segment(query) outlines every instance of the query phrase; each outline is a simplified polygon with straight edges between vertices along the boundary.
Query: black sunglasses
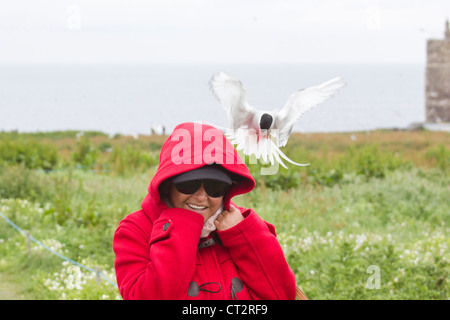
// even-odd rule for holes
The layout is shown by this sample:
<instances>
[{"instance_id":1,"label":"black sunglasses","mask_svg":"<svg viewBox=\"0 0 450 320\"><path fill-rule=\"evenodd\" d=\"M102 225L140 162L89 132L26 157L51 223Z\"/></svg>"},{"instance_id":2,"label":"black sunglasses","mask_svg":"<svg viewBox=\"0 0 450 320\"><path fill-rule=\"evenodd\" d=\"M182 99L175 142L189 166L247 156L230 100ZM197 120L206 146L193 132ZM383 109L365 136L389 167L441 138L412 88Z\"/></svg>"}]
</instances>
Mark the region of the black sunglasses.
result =
<instances>
[{"instance_id":1,"label":"black sunglasses","mask_svg":"<svg viewBox=\"0 0 450 320\"><path fill-rule=\"evenodd\" d=\"M193 194L199 190L202 184L203 184L205 190L208 196L216 198L224 196L228 190L229 185L223 182L215 180L195 180L191 181L181 182L175 184L176 189L181 193L188 195Z\"/></svg>"}]
</instances>

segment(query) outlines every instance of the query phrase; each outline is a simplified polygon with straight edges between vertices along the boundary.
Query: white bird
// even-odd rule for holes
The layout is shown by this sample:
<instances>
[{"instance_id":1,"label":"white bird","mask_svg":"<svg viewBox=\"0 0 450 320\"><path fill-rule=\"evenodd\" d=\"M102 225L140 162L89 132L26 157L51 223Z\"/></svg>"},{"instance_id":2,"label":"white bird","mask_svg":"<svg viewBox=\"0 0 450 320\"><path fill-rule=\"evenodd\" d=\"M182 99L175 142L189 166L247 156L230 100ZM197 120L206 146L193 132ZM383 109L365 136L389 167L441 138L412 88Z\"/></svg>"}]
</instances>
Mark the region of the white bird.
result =
<instances>
[{"instance_id":1,"label":"white bird","mask_svg":"<svg viewBox=\"0 0 450 320\"><path fill-rule=\"evenodd\" d=\"M283 108L270 111L258 110L248 104L246 96L246 90L241 81L233 78L224 72L219 72L212 77L209 84L213 93L227 113L231 130L225 131L232 144L236 144L236 150L242 150L247 155L255 155L257 159L262 159L266 164L268 160L273 165L277 161L286 168L281 158L295 165L301 166L310 165L297 163L288 158L279 148L286 145L294 124L309 110L333 97L345 84L342 78L337 77L318 85L299 90L290 96Z\"/></svg>"}]
</instances>

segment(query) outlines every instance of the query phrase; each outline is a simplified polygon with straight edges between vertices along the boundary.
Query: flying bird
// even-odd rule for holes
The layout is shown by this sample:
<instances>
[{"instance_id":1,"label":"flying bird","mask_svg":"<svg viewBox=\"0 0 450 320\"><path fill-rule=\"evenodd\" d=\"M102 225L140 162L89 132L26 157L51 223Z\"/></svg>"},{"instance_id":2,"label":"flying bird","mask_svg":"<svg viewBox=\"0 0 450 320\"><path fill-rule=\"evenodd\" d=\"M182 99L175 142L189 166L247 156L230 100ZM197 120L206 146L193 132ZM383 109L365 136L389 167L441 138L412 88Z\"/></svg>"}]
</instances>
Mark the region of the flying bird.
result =
<instances>
[{"instance_id":1,"label":"flying bird","mask_svg":"<svg viewBox=\"0 0 450 320\"><path fill-rule=\"evenodd\" d=\"M294 125L306 112L334 96L345 84L342 78L336 77L319 85L302 89L290 95L286 103L282 108L271 111L258 110L247 103L246 90L241 81L234 78L224 72L219 72L212 77L209 84L213 93L227 113L230 129L225 132L231 143L236 144L236 150L242 150L246 156L255 155L257 159L262 159L266 164L269 160L272 165L277 161L287 169L281 158L295 165L302 166L310 165L295 162L288 158L279 148L286 145Z\"/></svg>"}]
</instances>

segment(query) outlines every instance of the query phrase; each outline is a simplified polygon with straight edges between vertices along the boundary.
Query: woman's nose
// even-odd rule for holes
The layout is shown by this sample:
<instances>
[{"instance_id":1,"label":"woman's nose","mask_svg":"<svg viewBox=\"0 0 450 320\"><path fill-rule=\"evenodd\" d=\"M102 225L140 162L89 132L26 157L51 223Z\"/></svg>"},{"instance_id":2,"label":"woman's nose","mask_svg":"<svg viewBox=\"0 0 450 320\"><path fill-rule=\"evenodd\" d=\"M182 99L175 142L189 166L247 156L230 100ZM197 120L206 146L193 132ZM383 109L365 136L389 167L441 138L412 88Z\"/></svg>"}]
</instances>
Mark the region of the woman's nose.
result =
<instances>
[{"instance_id":1,"label":"woman's nose","mask_svg":"<svg viewBox=\"0 0 450 320\"><path fill-rule=\"evenodd\" d=\"M208 196L204 188L203 182L201 186L193 195L194 197L200 200L208 199L207 198Z\"/></svg>"}]
</instances>

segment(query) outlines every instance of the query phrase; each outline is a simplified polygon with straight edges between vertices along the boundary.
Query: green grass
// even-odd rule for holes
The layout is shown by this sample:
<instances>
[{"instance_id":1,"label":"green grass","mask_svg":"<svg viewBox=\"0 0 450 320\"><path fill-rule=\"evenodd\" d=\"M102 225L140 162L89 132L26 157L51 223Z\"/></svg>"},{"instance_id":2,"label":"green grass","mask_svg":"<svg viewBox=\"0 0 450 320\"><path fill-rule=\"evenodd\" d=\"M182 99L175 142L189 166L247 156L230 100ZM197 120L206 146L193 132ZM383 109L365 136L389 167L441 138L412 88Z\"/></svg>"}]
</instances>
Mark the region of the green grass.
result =
<instances>
[{"instance_id":1,"label":"green grass","mask_svg":"<svg viewBox=\"0 0 450 320\"><path fill-rule=\"evenodd\" d=\"M394 132L354 133L352 140L348 134L293 135L286 153L295 161L311 162L310 167L282 169L274 176L260 176L260 165L249 165L257 181L257 188L248 194L235 197L234 201L239 205L253 208L266 220L276 226L279 240L299 284L310 299L448 299L450 295L448 276L450 269L450 245L449 154L449 134L424 132ZM125 137L108 137L98 134L83 140L61 133L30 137L3 133L0 142L17 148L31 139L35 145L41 144L57 150L56 163L52 170L27 166L25 161L4 161L0 165L0 211L24 230L58 252L89 267L100 270L114 281L112 236L120 220L129 213L138 209L156 168L157 156L163 137L141 137L136 140ZM41 248L0 219L0 273L17 282L19 294L32 299L120 299L116 288L87 271L70 264ZM88 164L81 165L78 154L95 153ZM30 156L46 158L46 151L36 152ZM86 143L90 148L81 148Z\"/></svg>"},{"instance_id":2,"label":"green grass","mask_svg":"<svg viewBox=\"0 0 450 320\"><path fill-rule=\"evenodd\" d=\"M263 217L277 226L279 238L289 262L305 292L313 299L448 299L450 291L445 279L450 269L449 235L450 227L450 201L448 197L448 177L441 175L439 171L423 171L419 169L393 171L383 179L357 179L352 183L319 190L309 187L300 188L287 191L270 191L261 196L252 195L244 196L243 203L249 202ZM365 288L369 275L366 270L372 265L378 266L381 271L381 288L370 290Z\"/></svg>"}]
</instances>

